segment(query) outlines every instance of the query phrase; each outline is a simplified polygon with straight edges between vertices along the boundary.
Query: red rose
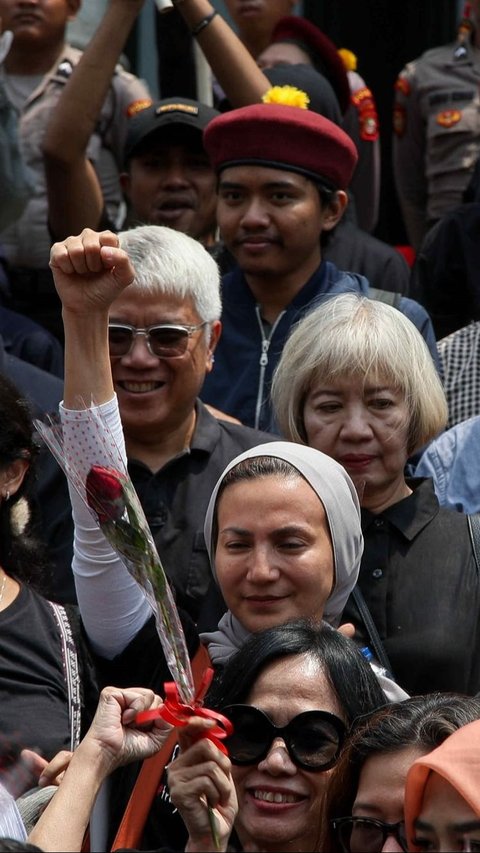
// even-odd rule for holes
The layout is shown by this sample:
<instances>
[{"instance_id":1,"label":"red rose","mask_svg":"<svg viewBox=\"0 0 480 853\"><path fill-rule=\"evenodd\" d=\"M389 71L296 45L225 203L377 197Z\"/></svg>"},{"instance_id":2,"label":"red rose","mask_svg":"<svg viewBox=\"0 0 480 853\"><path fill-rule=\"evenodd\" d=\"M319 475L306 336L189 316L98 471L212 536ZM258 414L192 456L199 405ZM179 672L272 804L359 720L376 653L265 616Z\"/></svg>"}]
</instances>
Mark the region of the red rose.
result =
<instances>
[{"instance_id":1,"label":"red rose","mask_svg":"<svg viewBox=\"0 0 480 853\"><path fill-rule=\"evenodd\" d=\"M93 509L97 515L100 524L105 522L118 520L123 516L125 509L125 502L124 491L122 483L123 475L116 470L96 465L91 468L86 479L86 494L89 507Z\"/></svg>"}]
</instances>

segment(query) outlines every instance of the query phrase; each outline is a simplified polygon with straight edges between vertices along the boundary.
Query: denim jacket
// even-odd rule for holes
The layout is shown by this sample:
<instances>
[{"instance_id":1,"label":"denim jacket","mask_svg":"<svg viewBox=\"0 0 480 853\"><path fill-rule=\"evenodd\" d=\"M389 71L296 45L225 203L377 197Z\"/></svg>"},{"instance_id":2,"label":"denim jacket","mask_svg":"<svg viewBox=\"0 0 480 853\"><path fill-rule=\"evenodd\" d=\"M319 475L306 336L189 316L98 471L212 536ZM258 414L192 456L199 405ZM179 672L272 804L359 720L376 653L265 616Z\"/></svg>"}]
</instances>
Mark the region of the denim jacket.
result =
<instances>
[{"instance_id":1,"label":"denim jacket","mask_svg":"<svg viewBox=\"0 0 480 853\"><path fill-rule=\"evenodd\" d=\"M441 505L456 510L471 514L480 511L480 415L459 423L445 432L432 442L423 453L414 472L414 477L429 477L433 479L435 492Z\"/></svg>"}]
</instances>

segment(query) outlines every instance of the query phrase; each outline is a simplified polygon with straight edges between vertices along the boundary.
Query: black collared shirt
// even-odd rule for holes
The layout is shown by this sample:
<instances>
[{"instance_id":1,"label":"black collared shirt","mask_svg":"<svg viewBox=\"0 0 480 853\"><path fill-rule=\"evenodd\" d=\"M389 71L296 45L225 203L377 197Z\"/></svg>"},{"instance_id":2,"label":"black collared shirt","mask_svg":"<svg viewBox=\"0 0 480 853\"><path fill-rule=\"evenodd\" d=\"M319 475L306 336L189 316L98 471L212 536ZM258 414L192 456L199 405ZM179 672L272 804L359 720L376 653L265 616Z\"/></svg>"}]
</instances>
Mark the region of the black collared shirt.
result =
<instances>
[{"instance_id":1,"label":"black collared shirt","mask_svg":"<svg viewBox=\"0 0 480 853\"><path fill-rule=\"evenodd\" d=\"M480 585L465 515L439 507L430 479L408 481L413 493L377 515L362 509L362 527L365 539L365 548L360 571L359 584L391 663L394 675L399 684L411 694L439 691L457 691L472 694L480 690L480 638L479 633ZM367 644L368 639L354 603L350 597L341 621L352 621Z\"/></svg>"},{"instance_id":2,"label":"black collared shirt","mask_svg":"<svg viewBox=\"0 0 480 853\"><path fill-rule=\"evenodd\" d=\"M175 457L155 473L143 463L133 459L129 459L129 471L153 534L164 567L175 588L178 603L196 620L199 606L208 588L211 574L203 533L203 527L206 509L215 484L228 463L244 450L277 438L273 435L218 419L212 416L201 402L197 401L196 408L197 420L190 447Z\"/></svg>"}]
</instances>

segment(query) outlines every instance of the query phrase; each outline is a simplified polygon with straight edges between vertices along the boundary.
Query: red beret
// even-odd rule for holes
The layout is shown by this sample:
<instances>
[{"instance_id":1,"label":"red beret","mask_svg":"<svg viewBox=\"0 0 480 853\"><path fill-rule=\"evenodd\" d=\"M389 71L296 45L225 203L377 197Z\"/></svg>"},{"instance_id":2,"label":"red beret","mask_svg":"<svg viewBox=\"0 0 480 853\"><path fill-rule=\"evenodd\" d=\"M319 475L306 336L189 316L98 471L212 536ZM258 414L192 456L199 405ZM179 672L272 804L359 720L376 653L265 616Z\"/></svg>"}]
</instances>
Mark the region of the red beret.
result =
<instances>
[{"instance_id":1,"label":"red beret","mask_svg":"<svg viewBox=\"0 0 480 853\"><path fill-rule=\"evenodd\" d=\"M329 81L336 95L343 114L351 103L351 92L347 72L343 62L334 43L316 26L304 18L297 16L286 16L278 21L271 38L272 43L283 42L293 42L304 49L310 56L314 65Z\"/></svg>"},{"instance_id":2,"label":"red beret","mask_svg":"<svg viewBox=\"0 0 480 853\"><path fill-rule=\"evenodd\" d=\"M310 110L281 104L261 103L230 111L212 120L204 131L204 146L216 171L220 171L230 166L248 164L265 166L299 173L335 189L346 189L350 182L358 157L355 145L347 134L333 122Z\"/></svg>"}]
</instances>

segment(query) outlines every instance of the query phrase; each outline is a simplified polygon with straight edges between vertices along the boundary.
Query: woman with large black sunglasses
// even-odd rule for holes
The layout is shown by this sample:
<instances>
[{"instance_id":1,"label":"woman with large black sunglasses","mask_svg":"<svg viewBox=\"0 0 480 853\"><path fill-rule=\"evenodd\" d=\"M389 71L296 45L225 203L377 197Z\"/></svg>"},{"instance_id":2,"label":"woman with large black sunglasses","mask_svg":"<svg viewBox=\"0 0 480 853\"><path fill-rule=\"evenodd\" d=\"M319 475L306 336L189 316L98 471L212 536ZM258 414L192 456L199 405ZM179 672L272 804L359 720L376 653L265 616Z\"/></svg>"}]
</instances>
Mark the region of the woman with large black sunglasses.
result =
<instances>
[{"instance_id":1,"label":"woman with large black sunglasses","mask_svg":"<svg viewBox=\"0 0 480 853\"><path fill-rule=\"evenodd\" d=\"M370 667L353 643L328 626L313 627L303 620L254 634L217 677L206 700L209 706L219 709L233 721L234 733L225 741L229 754L229 763L210 741L196 738L206 724L198 719L197 728L180 734L181 754L170 766L168 774L170 793L190 831L190 843L200 844L209 834L208 816L202 797L207 793L209 803L216 808L217 821L225 844L231 829L233 785L238 799L238 813L235 823L235 837L229 841L241 849L251 849L251 844L270 853L292 848L300 851L319 850L321 807L332 768L339 758L347 731L355 717L371 712L384 703L384 696Z\"/></svg>"},{"instance_id":2,"label":"woman with large black sunglasses","mask_svg":"<svg viewBox=\"0 0 480 853\"><path fill-rule=\"evenodd\" d=\"M389 706L368 717L355 733L343 753L332 775L325 801L322 828L321 850L327 853L376 853L407 850L404 817L404 791L407 772L416 759L432 750L459 728L480 717L480 699L458 694L436 693L413 698Z\"/></svg>"}]
</instances>

